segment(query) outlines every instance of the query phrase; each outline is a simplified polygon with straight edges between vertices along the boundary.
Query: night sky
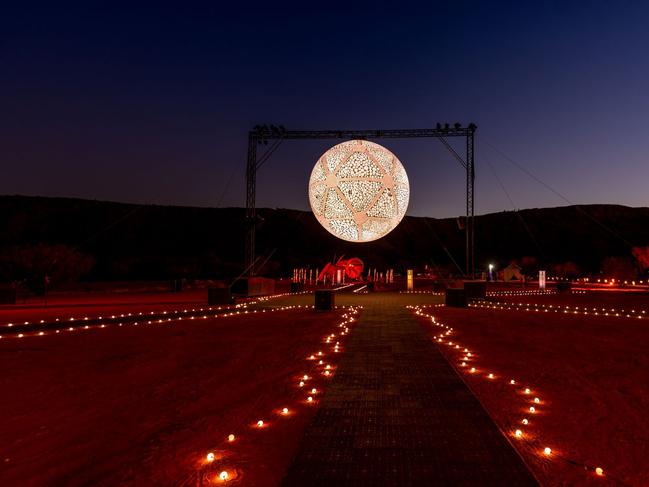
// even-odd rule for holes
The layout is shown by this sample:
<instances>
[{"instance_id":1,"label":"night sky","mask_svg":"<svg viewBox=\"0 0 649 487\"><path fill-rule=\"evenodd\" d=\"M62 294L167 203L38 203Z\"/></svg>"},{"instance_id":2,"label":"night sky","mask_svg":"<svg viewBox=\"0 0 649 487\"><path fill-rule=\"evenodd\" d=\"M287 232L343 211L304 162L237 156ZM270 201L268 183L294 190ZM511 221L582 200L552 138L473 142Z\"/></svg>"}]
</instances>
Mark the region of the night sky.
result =
<instances>
[{"instance_id":1,"label":"night sky","mask_svg":"<svg viewBox=\"0 0 649 487\"><path fill-rule=\"evenodd\" d=\"M203 3L85 3L76 7L51 1L48 6L3 6L0 18L0 194L64 196L143 203L213 206L243 206L247 132L254 124L280 124L292 129L356 129L433 127L436 122L477 123L476 210L479 214L515 208L560 206L568 203L502 157L494 146L572 202L649 206L649 3L643 2L555 2L544 5L519 2L426 2L426 7L391 1L392 7L328 2L266 2L262 8L247 2L223 2L248 8L223 8L216 1ZM411 180L410 214L444 217L463 213L464 171L436 140L379 141L402 159ZM316 159L334 142L288 142L283 144L259 174L258 206L308 209L307 180ZM498 175L510 196L510 202L494 174Z\"/></svg>"}]
</instances>

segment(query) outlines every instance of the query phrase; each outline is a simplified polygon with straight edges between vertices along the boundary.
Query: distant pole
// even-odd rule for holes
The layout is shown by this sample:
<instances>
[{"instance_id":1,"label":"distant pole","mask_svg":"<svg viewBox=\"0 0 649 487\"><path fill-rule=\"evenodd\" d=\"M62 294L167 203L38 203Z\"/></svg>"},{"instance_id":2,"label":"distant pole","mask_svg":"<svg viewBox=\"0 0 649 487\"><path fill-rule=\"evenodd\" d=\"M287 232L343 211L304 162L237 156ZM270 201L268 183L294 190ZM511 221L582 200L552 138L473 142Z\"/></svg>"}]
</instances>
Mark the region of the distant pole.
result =
<instances>
[{"instance_id":1,"label":"distant pole","mask_svg":"<svg viewBox=\"0 0 649 487\"><path fill-rule=\"evenodd\" d=\"M255 275L254 265L255 261L256 199L256 186L257 156L256 152L257 140L256 132L249 132L247 161L246 172L246 212L245 216L246 232L245 261L246 268L250 277Z\"/></svg>"},{"instance_id":2,"label":"distant pole","mask_svg":"<svg viewBox=\"0 0 649 487\"><path fill-rule=\"evenodd\" d=\"M469 127L469 131L466 136L466 224L465 228L466 246L466 275L472 279L475 279L475 230L474 211L475 207L474 202L475 171L474 166L474 142L475 125L471 124Z\"/></svg>"}]
</instances>

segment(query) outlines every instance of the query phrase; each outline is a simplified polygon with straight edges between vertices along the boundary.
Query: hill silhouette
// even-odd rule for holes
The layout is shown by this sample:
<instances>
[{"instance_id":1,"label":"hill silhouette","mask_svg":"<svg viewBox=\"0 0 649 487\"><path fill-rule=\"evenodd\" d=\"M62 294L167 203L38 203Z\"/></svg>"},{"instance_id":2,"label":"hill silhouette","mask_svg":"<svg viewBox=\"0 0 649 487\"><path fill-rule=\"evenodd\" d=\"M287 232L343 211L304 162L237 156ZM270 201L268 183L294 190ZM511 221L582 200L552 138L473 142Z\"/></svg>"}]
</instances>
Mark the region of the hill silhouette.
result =
<instances>
[{"instance_id":1,"label":"hill silhouette","mask_svg":"<svg viewBox=\"0 0 649 487\"><path fill-rule=\"evenodd\" d=\"M13 196L0 196L0 252L2 256L2 280L7 281L16 270L16 253L36 252L41 260L59 259L57 252L76 255L74 262L85 262L81 278L97 280L120 279L224 278L237 276L243 269L244 245L244 208L205 208L130 204L80 199ZM492 213L476 217L476 264L484 269L490 261L502 266L516 259L530 266L597 273L607 261L623 265L633 263L632 246L649 246L649 208L632 208L616 205L585 205ZM258 209L257 253L269 257L262 273L269 275L289 275L293 267L321 267L336 255L358 256L370 267L384 268L391 267L402 273L409 266L421 269L425 266L451 273L459 274L464 265L464 234L455 218L439 219L407 216L394 231L378 241L360 244L340 241L324 230L310 212L285 209ZM59 251L35 252L38 247L50 249L55 246Z\"/></svg>"}]
</instances>

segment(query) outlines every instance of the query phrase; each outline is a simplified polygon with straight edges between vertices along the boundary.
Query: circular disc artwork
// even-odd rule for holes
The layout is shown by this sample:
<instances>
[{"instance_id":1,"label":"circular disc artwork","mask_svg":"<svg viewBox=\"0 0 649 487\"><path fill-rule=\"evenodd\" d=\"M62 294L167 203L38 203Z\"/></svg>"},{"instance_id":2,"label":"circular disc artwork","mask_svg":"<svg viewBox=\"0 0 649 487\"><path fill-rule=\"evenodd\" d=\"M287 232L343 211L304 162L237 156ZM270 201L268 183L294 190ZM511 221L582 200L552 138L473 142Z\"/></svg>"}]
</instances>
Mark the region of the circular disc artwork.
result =
<instances>
[{"instance_id":1,"label":"circular disc artwork","mask_svg":"<svg viewBox=\"0 0 649 487\"><path fill-rule=\"evenodd\" d=\"M364 140L353 140L336 145L325 152L316 163L309 180L309 201L314 214L323 227L337 237L352 242L367 242L379 239L394 229L405 215L409 199L409 182L404 167L396 156L386 148L378 144Z\"/></svg>"}]
</instances>

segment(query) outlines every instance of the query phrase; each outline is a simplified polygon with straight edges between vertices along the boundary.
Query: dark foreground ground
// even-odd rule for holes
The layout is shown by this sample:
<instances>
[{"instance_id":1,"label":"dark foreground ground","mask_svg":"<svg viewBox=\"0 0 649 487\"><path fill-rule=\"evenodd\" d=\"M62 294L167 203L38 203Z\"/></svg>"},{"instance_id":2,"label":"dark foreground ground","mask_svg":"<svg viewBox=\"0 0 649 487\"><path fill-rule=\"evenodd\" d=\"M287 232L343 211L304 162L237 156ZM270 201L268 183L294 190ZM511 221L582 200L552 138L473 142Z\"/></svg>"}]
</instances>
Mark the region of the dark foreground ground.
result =
<instances>
[{"instance_id":1,"label":"dark foreground ground","mask_svg":"<svg viewBox=\"0 0 649 487\"><path fill-rule=\"evenodd\" d=\"M460 365L465 355L447 345L440 347L450 363L454 365L503 431L507 433L543 485L649 485L649 390L649 318L633 318L592 315L592 308L636 311L649 310L649 300L646 294L596 292L585 295L563 296L554 295L495 298L507 302L536 303L541 311L436 308L428 310L439 321L454 328L453 339L474 352L467 364L477 370L473 374ZM522 440L512 436L516 428L525 432ZM571 306L567 314L564 307L557 313L543 309L555 309L559 306ZM541 451L547 446L554 451L549 459ZM433 337L440 329L425 323ZM599 478L594 471L598 467L603 468L605 475ZM522 392L527 386L532 390L528 396ZM528 407L536 407L536 413L530 414ZM574 314L574 306L579 306L580 314ZM540 404L533 403L533 397L539 397ZM521 423L523 418L528 418L528 426ZM590 315L581 314L586 306ZM487 378L493 372L495 379Z\"/></svg>"},{"instance_id":2,"label":"dark foreground ground","mask_svg":"<svg viewBox=\"0 0 649 487\"><path fill-rule=\"evenodd\" d=\"M346 361L360 363L346 348L348 336L340 336L340 354L333 356L322 339L331 333L339 334L343 311L319 315L305 308L138 326L96 328L72 333L0 340L0 418L0 485L201 485L210 485L222 469L229 471L232 485L279 485L305 449L308 431L322 419L326 404L341 397ZM493 420L505 440L511 443L543 485L649 485L649 423L648 419L649 320L485 309L458 310L432 307L425 310L453 328L453 339L472 351L476 375L461 369L459 352L445 343L432 346L441 351ZM413 392L413 383L392 384L389 390L376 389L379 377L365 384L355 383L355 394L365 386L373 397L405 399ZM393 347L391 354L399 356L399 320L393 319L385 327L395 326L394 335L380 335L381 346L365 348L365 361ZM525 428L525 442L512 436L528 409L530 398L521 394L525 383L540 400L536 414ZM100 303L101 311L138 312L152 307L157 299L122 303ZM390 297L401 311L408 305L439 303L439 296L394 294ZM597 294L585 297L527 296L525 301L559 305L566 302L597 303ZM605 304L646 309L646 295L608 295ZM312 303L312 295L279 298L252 306L248 309ZM374 305L387 295L339 295L338 304ZM181 296L176 303L156 303L163 309L199 308L202 296ZM297 381L306 370L318 391L313 402L307 403ZM332 363L333 378L325 379L319 367L305 358L323 349L325 363ZM66 316L92 315L97 307L63 306L55 311ZM441 332L429 319L419 318L420 327L431 341ZM39 310L21 311L20 319L39 320ZM408 373L393 362L392 380ZM0 325L16 319L0 309ZM554 455L546 458L538 448L551 445ZM585 467L604 467L603 478ZM215 452L215 462L206 465L205 454ZM350 324L351 339L364 336ZM237 436L234 443L224 441L231 432ZM255 428L257 419L265 420L265 428ZM513 377L518 381L512 390L507 381ZM281 407L290 407L289 415L281 415Z\"/></svg>"},{"instance_id":3,"label":"dark foreground ground","mask_svg":"<svg viewBox=\"0 0 649 487\"><path fill-rule=\"evenodd\" d=\"M212 472L204 463L206 453L214 450L219 458L216 463L233 473L241 472L242 485L277 485L315 408L297 388L297 377L309 370L304 357L319 350L324 336L334 330L344 311L316 316L312 310L295 309L248 315L148 325L99 328L58 335L0 340L1 397L0 406L0 486L88 485L195 485L202 471ZM219 451L228 435L234 433L237 440L229 446L230 458ZM250 426L262 417L266 424L262 431ZM327 383L314 379L309 384L320 389ZM290 407L290 418L277 414L284 407Z\"/></svg>"}]
</instances>

